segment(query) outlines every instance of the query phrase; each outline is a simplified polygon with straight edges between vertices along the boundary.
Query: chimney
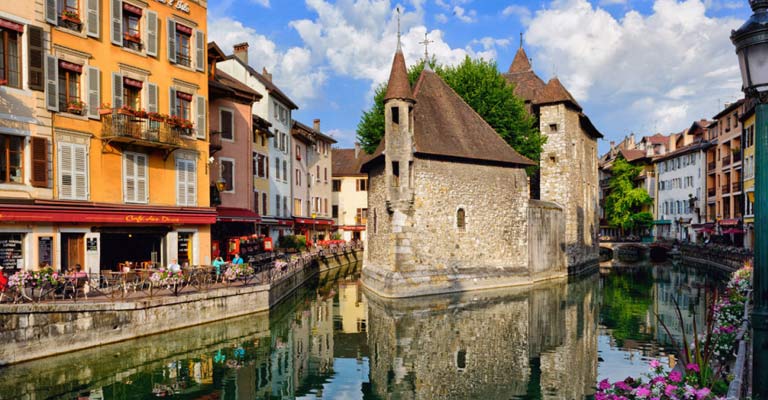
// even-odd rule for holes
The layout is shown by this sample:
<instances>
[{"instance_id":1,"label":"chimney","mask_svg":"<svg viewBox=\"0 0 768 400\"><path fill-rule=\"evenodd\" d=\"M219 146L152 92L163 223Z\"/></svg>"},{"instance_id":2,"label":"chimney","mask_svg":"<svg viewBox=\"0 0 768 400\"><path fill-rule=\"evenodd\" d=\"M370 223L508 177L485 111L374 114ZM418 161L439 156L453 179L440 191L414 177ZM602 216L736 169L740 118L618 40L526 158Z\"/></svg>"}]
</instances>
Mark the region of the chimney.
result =
<instances>
[{"instance_id":1,"label":"chimney","mask_svg":"<svg viewBox=\"0 0 768 400\"><path fill-rule=\"evenodd\" d=\"M267 67L263 67L262 74L269 82L272 82L272 74L268 72L269 71L265 68Z\"/></svg>"},{"instance_id":2,"label":"chimney","mask_svg":"<svg viewBox=\"0 0 768 400\"><path fill-rule=\"evenodd\" d=\"M359 142L355 142L354 145L355 155L355 159L357 159L359 158L359 154L361 149L360 143Z\"/></svg>"},{"instance_id":3,"label":"chimney","mask_svg":"<svg viewBox=\"0 0 768 400\"><path fill-rule=\"evenodd\" d=\"M313 128L316 132L320 133L320 119L314 119L313 122Z\"/></svg>"},{"instance_id":4,"label":"chimney","mask_svg":"<svg viewBox=\"0 0 768 400\"><path fill-rule=\"evenodd\" d=\"M235 57L236 57L245 64L247 65L248 63L248 51L249 45L246 41L242 43L236 44L232 47L234 47L234 53Z\"/></svg>"}]
</instances>

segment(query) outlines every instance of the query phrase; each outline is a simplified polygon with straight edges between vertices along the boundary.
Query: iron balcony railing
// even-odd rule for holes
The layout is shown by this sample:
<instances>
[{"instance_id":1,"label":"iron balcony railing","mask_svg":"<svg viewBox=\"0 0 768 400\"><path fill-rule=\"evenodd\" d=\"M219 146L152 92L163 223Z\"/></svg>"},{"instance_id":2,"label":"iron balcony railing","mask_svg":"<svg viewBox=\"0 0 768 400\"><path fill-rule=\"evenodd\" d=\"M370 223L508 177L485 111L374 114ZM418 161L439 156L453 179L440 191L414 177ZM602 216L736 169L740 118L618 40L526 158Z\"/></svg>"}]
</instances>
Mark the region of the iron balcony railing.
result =
<instances>
[{"instance_id":1,"label":"iron balcony railing","mask_svg":"<svg viewBox=\"0 0 768 400\"><path fill-rule=\"evenodd\" d=\"M741 186L740 182L736 182L732 184L732 192L736 193L741 191Z\"/></svg>"},{"instance_id":2,"label":"iron balcony railing","mask_svg":"<svg viewBox=\"0 0 768 400\"><path fill-rule=\"evenodd\" d=\"M190 128L184 128L173 125L165 121L157 121L146 117L133 115L128 113L124 113L115 109L111 113L102 115L102 134L103 138L123 138L134 139L150 143L155 143L159 145L174 146L182 147L182 136L186 136L192 139L194 131Z\"/></svg>"},{"instance_id":3,"label":"iron balcony railing","mask_svg":"<svg viewBox=\"0 0 768 400\"><path fill-rule=\"evenodd\" d=\"M726 185L728 184L724 185L723 185L721 189L723 194L731 193L730 192L730 185Z\"/></svg>"},{"instance_id":4,"label":"iron balcony railing","mask_svg":"<svg viewBox=\"0 0 768 400\"><path fill-rule=\"evenodd\" d=\"M724 167L730 165L731 161L731 156L727 156L722 158L722 166Z\"/></svg>"},{"instance_id":5,"label":"iron balcony railing","mask_svg":"<svg viewBox=\"0 0 768 400\"><path fill-rule=\"evenodd\" d=\"M708 170L710 171L714 171L716 168L716 162L714 161L708 163Z\"/></svg>"},{"instance_id":6,"label":"iron balcony railing","mask_svg":"<svg viewBox=\"0 0 768 400\"><path fill-rule=\"evenodd\" d=\"M709 188L708 191L708 196L712 197L716 196L716 188Z\"/></svg>"}]
</instances>

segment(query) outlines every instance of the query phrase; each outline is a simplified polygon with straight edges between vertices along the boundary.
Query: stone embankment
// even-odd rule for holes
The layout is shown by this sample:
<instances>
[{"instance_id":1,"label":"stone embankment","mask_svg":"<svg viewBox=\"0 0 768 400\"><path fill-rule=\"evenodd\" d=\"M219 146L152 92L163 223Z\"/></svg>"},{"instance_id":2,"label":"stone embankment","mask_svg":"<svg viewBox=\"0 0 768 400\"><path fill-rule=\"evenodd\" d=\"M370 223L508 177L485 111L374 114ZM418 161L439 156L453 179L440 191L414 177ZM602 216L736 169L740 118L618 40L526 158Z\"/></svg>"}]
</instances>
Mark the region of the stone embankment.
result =
<instances>
[{"instance_id":1,"label":"stone embankment","mask_svg":"<svg viewBox=\"0 0 768 400\"><path fill-rule=\"evenodd\" d=\"M316 257L303 268L298 268L285 272L265 284L226 287L176 296L166 296L114 302L58 302L27 304L0 304L0 362L1 366L121 341L268 310L319 273L357 262L362 259L362 249L357 249Z\"/></svg>"},{"instance_id":2,"label":"stone embankment","mask_svg":"<svg viewBox=\"0 0 768 400\"><path fill-rule=\"evenodd\" d=\"M753 259L753 254L749 251L739 248L714 245L682 244L679 247L683 260L686 264L702 268L709 269L715 268L729 273L738 270Z\"/></svg>"}]
</instances>

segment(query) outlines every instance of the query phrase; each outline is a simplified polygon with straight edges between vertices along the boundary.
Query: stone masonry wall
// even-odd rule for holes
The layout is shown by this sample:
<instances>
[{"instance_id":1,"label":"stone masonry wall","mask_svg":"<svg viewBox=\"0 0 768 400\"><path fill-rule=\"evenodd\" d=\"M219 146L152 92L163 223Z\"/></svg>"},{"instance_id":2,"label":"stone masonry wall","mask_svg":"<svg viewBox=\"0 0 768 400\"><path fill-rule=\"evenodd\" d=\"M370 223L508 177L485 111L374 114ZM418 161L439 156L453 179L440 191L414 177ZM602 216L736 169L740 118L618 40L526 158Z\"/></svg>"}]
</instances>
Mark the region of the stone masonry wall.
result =
<instances>
[{"instance_id":1,"label":"stone masonry wall","mask_svg":"<svg viewBox=\"0 0 768 400\"><path fill-rule=\"evenodd\" d=\"M411 223L413 231L411 238L415 269L439 269L482 268L527 269L528 252L527 219L528 197L529 189L526 175L523 169L458 163L423 159L415 161L415 189L414 212ZM463 231L457 228L457 210L463 208L466 216L466 227Z\"/></svg>"},{"instance_id":2,"label":"stone masonry wall","mask_svg":"<svg viewBox=\"0 0 768 400\"><path fill-rule=\"evenodd\" d=\"M390 237L391 233L391 218L386 206L386 194L387 190L386 181L383 164L379 164L369 173L368 202L368 216L366 229L367 239L364 257L365 261L383 268L388 268L393 271L394 265L394 247L393 242Z\"/></svg>"},{"instance_id":3,"label":"stone masonry wall","mask_svg":"<svg viewBox=\"0 0 768 400\"><path fill-rule=\"evenodd\" d=\"M564 207L566 224L565 229L567 262L570 270L576 270L587 264L596 263L598 258L598 244L596 236L599 228L599 217L597 212L598 192L597 142L580 128L579 113L561 104L540 107L540 131L548 137L541 156L541 200L554 202Z\"/></svg>"},{"instance_id":4,"label":"stone masonry wall","mask_svg":"<svg viewBox=\"0 0 768 400\"><path fill-rule=\"evenodd\" d=\"M555 203L531 200L529 204L528 215L528 234L529 268L533 279L543 279L556 275L566 273L567 269L565 249L565 223L563 209Z\"/></svg>"}]
</instances>

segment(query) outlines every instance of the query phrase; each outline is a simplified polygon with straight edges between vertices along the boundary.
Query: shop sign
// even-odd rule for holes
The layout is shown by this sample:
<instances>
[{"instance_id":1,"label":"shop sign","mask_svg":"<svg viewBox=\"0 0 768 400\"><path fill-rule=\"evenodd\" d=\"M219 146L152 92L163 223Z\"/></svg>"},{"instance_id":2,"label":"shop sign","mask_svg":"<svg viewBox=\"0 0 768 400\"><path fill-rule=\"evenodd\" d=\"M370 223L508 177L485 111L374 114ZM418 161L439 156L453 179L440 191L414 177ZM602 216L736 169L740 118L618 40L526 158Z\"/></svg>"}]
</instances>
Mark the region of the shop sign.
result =
<instances>
[{"instance_id":1,"label":"shop sign","mask_svg":"<svg viewBox=\"0 0 768 400\"><path fill-rule=\"evenodd\" d=\"M52 257L52 246L53 238L49 236L38 237L38 253L39 263L42 265L52 265L53 260Z\"/></svg>"},{"instance_id":2,"label":"shop sign","mask_svg":"<svg viewBox=\"0 0 768 400\"><path fill-rule=\"evenodd\" d=\"M125 216L125 222L130 223L181 223L181 219L178 217L161 216L143 215L135 215L131 214Z\"/></svg>"},{"instance_id":3,"label":"shop sign","mask_svg":"<svg viewBox=\"0 0 768 400\"><path fill-rule=\"evenodd\" d=\"M87 238L86 241L86 250L89 252L97 252L98 250L98 238L93 237L95 238Z\"/></svg>"},{"instance_id":4,"label":"shop sign","mask_svg":"<svg viewBox=\"0 0 768 400\"><path fill-rule=\"evenodd\" d=\"M190 4L182 0L156 0L158 3L165 4L176 9L177 10L184 12L188 14L190 13Z\"/></svg>"}]
</instances>

